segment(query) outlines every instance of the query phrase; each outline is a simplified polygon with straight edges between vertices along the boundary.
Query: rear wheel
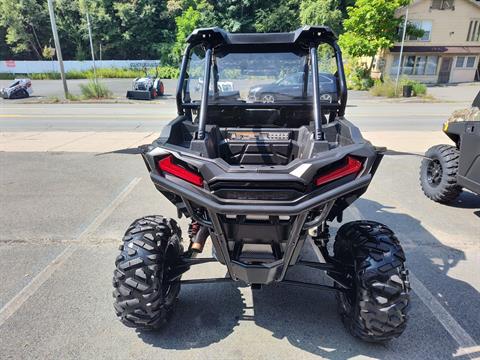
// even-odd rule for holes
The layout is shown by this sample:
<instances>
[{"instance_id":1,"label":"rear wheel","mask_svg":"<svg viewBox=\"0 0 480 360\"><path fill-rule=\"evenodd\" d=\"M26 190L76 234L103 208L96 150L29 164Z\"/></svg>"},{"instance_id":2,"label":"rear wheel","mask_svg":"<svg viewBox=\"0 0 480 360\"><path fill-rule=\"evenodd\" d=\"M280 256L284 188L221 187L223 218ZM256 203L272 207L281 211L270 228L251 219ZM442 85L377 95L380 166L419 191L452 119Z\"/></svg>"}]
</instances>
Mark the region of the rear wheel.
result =
<instances>
[{"instance_id":1,"label":"rear wheel","mask_svg":"<svg viewBox=\"0 0 480 360\"><path fill-rule=\"evenodd\" d=\"M343 322L352 335L369 342L384 342L401 335L406 326L409 301L409 289L408 272L404 267L405 256L397 238L389 228L381 224L370 221L356 221L343 225L338 231L334 246L335 258L347 266L345 281L351 286L350 290L337 292L338 309Z\"/></svg>"},{"instance_id":2,"label":"rear wheel","mask_svg":"<svg viewBox=\"0 0 480 360\"><path fill-rule=\"evenodd\" d=\"M272 94L266 93L268 94L263 94L261 98L261 102L264 103L274 103L276 100L274 95Z\"/></svg>"},{"instance_id":3,"label":"rear wheel","mask_svg":"<svg viewBox=\"0 0 480 360\"><path fill-rule=\"evenodd\" d=\"M447 203L453 201L458 197L462 190L461 186L457 185L457 177L460 154L456 147L449 145L438 145L429 149L424 156L426 157L422 162L420 172L420 181L423 192L429 198L434 201L442 203Z\"/></svg>"},{"instance_id":4,"label":"rear wheel","mask_svg":"<svg viewBox=\"0 0 480 360\"><path fill-rule=\"evenodd\" d=\"M157 329L165 323L173 310L180 288L179 278L169 281L174 267L183 251L180 243L181 232L175 221L158 216L148 216L137 220L128 228L123 239L123 243L120 247L120 253L115 262L117 268L114 272L113 283L114 308L117 315L125 325L139 329L152 330Z\"/></svg>"},{"instance_id":5,"label":"rear wheel","mask_svg":"<svg viewBox=\"0 0 480 360\"><path fill-rule=\"evenodd\" d=\"M157 95L159 96L163 96L164 94L164 86L163 82L159 80L158 83Z\"/></svg>"}]
</instances>

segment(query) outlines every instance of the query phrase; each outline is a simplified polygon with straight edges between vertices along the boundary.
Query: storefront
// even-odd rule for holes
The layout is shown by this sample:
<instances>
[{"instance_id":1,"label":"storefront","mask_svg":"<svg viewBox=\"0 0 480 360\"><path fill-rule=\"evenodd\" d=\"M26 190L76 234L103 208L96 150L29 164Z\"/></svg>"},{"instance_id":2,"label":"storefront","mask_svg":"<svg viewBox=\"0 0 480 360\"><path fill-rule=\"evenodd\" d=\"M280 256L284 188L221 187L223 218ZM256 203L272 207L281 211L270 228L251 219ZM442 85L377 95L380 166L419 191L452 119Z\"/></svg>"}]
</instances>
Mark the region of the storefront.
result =
<instances>
[{"instance_id":1,"label":"storefront","mask_svg":"<svg viewBox=\"0 0 480 360\"><path fill-rule=\"evenodd\" d=\"M426 83L453 83L472 82L479 78L479 68L480 46L460 46L442 47L420 46L405 46L402 58L401 75ZM385 67L382 72L384 76L395 77L398 72L400 47L395 45L385 56Z\"/></svg>"}]
</instances>

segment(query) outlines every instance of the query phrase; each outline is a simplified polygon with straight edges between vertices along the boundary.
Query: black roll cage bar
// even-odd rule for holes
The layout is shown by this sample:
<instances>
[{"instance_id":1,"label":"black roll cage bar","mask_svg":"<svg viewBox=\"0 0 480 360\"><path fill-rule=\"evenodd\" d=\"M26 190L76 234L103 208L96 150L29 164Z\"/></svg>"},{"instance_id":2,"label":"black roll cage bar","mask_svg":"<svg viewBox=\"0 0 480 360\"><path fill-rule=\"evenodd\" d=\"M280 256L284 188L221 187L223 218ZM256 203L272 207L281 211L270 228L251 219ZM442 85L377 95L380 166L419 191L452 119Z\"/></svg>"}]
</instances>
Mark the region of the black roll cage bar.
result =
<instances>
[{"instance_id":1,"label":"black roll cage bar","mask_svg":"<svg viewBox=\"0 0 480 360\"><path fill-rule=\"evenodd\" d=\"M254 40L256 35L257 40L267 37L273 39L272 43L278 48L282 46L280 39L294 38L294 42L285 42L284 45L289 46L296 44L305 51L308 46L313 77L313 111L315 128L314 135L316 140L324 140L322 125L322 106L320 100L317 47L323 43L329 44L334 49L337 66L340 89L340 104L338 108L338 116L344 116L348 94L341 50L336 41L336 36L328 27L318 26L305 26L292 33L262 34L230 34L218 28L196 29L187 39L188 44L183 54L180 74L177 87L176 98L178 115L191 115L191 102L182 102L185 94L185 99L189 99L186 85L188 60L190 60L191 51L194 46L201 44L205 50L205 60L204 77L198 127L197 140L204 140L208 106L208 95L212 66L214 71L214 91L217 91L218 71L216 64L212 62L214 49L219 46L223 45L244 47L248 44L242 36ZM236 104L236 107L251 108L251 104ZM304 84L308 82L308 72L305 71ZM252 42L258 48L260 43ZM235 37L242 39L235 42ZM303 40L308 39L308 44Z\"/></svg>"}]
</instances>

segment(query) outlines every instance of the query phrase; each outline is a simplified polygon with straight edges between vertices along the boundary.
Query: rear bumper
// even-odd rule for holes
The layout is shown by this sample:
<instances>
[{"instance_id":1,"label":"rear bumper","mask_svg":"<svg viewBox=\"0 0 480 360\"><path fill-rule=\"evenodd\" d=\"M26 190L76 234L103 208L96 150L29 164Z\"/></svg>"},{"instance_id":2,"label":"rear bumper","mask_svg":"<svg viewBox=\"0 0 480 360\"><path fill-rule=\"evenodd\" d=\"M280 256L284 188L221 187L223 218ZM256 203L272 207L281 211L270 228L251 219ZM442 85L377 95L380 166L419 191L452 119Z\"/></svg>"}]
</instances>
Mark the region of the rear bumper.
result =
<instances>
[{"instance_id":1,"label":"rear bumper","mask_svg":"<svg viewBox=\"0 0 480 360\"><path fill-rule=\"evenodd\" d=\"M155 185L163 190L174 193L190 201L215 213L237 215L297 215L306 212L342 196L360 189L366 188L372 180L372 174L366 174L352 181L320 194L304 199L297 200L287 204L283 203L244 201L234 203L218 198L206 191L202 190L192 189L193 186L181 187L159 175L152 172L151 178Z\"/></svg>"}]
</instances>

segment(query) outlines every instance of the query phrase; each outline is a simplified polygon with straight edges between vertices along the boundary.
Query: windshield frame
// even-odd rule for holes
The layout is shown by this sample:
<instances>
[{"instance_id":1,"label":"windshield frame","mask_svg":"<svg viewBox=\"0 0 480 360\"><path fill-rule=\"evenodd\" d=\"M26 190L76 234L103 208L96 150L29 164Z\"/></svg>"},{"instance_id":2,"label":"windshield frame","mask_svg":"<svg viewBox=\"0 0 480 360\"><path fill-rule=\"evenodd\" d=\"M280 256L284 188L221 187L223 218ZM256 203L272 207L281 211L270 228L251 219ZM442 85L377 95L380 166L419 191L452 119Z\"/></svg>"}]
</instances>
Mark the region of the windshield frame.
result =
<instances>
[{"instance_id":1,"label":"windshield frame","mask_svg":"<svg viewBox=\"0 0 480 360\"><path fill-rule=\"evenodd\" d=\"M195 30L187 40L189 42L185 50L176 94L178 114L192 117L192 109L200 109L198 139L203 141L207 114L208 106L247 108L253 108L252 104L240 102L233 104L224 103L218 104L208 104L208 98L210 79L214 66L211 66L213 53L222 52L263 52L267 53L284 52L298 52L305 55L309 53L312 64L313 90L313 109L315 124L315 140L323 140L322 122L321 117L323 104L320 103L318 62L317 51L320 44L329 44L334 52L337 66L339 86L337 90L339 103L334 106L324 106L339 116L344 116L347 98L347 89L341 50L336 41L335 35L328 28L307 26L292 33L260 34L229 34L217 28ZM186 83L188 63L192 54L193 46L200 44L206 49L205 58L204 80L202 92L201 102L183 101L189 99ZM259 40L267 35L284 37L291 34L302 40L286 43L279 43L274 41L269 43L252 42L227 43L224 36L247 36L251 39L257 38ZM296 103L266 104L261 108L269 108L298 107L301 102ZM193 35L201 35L204 30L203 41L189 41ZM323 32L326 28L329 32L326 37ZM213 89L217 88L216 82ZM217 76L213 76L214 82ZM305 79L305 83L309 80Z\"/></svg>"}]
</instances>

